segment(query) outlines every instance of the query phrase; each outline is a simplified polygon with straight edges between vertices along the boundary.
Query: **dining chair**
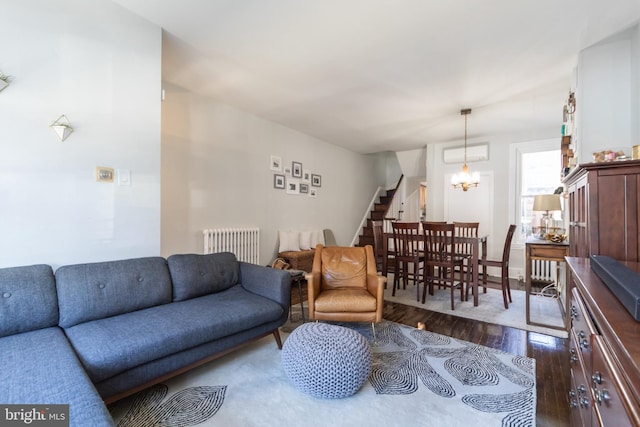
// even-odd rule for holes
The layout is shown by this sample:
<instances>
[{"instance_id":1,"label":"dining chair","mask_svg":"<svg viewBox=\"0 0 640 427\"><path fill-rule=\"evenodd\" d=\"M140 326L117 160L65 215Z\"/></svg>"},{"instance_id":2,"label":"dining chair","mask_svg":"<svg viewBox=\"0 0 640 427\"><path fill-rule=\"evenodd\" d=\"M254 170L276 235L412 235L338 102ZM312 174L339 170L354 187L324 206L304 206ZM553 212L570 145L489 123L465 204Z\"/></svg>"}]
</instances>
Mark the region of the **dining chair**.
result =
<instances>
[{"instance_id":1,"label":"dining chair","mask_svg":"<svg viewBox=\"0 0 640 427\"><path fill-rule=\"evenodd\" d=\"M372 221L372 225L374 240L374 253L376 261L377 270L381 272L382 276L388 277L387 276L389 272L395 272L394 268L395 262L394 257L394 253L387 248L387 238L384 233L383 221L374 220L376 221ZM385 287L386 289L386 282Z\"/></svg>"},{"instance_id":2,"label":"dining chair","mask_svg":"<svg viewBox=\"0 0 640 427\"><path fill-rule=\"evenodd\" d=\"M392 225L394 245L394 256L395 262L394 281L392 295L395 296L395 292L399 287L400 278L402 278L403 284L403 289L406 289L407 282L411 279L417 287L417 301L420 301L420 291L419 284L422 280L421 272L424 266L424 253L421 251L420 244L422 237L420 233L420 223L416 222L393 222Z\"/></svg>"},{"instance_id":3,"label":"dining chair","mask_svg":"<svg viewBox=\"0 0 640 427\"><path fill-rule=\"evenodd\" d=\"M424 247L425 261L423 282L424 286L422 302L426 301L427 285L429 290L429 294L433 295L434 284L450 288L451 296L451 309L455 310L455 290L460 288L460 298L462 302L465 297L464 290L469 284L469 274L463 269L464 257L458 256L455 252L456 239L454 225L452 224L443 224L423 223ZM458 277L456 280L456 272Z\"/></svg>"},{"instance_id":4,"label":"dining chair","mask_svg":"<svg viewBox=\"0 0 640 427\"><path fill-rule=\"evenodd\" d=\"M495 283L500 284L503 296L505 309L509 309L509 302L512 302L508 272L509 274L509 263L511 242L517 225L510 225L505 239L502 256L502 260L479 260L479 266L483 266L483 287L488 283ZM495 278L488 276L486 267L495 267L500 268L500 278ZM468 287L467 289L467 298L468 296Z\"/></svg>"},{"instance_id":5,"label":"dining chair","mask_svg":"<svg viewBox=\"0 0 640 427\"><path fill-rule=\"evenodd\" d=\"M477 238L478 234L479 222L463 222L453 221L456 237L468 237ZM463 267L468 274L472 274L472 262L473 248L471 243L457 240L455 250L456 254L465 258L465 265ZM486 287L484 287L484 292L486 292Z\"/></svg>"}]
</instances>

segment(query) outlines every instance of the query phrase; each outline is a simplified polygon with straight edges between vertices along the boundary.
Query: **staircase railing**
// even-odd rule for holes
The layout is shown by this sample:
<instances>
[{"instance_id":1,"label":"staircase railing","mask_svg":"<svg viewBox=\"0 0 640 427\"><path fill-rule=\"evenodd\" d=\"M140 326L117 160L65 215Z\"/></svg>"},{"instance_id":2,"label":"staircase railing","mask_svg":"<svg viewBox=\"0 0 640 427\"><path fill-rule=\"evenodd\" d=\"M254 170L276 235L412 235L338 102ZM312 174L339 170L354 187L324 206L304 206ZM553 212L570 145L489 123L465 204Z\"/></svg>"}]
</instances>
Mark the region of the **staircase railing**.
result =
<instances>
[{"instance_id":1,"label":"staircase railing","mask_svg":"<svg viewBox=\"0 0 640 427\"><path fill-rule=\"evenodd\" d=\"M361 232L365 227L370 214L374 207L382 192L386 192L388 190L381 187L378 187L369 204L359 225L351 242L350 246L354 246L358 242L359 236ZM404 175L401 175L398 181L394 190L393 200L387 207L384 212L384 219L383 223L387 228L391 226L387 224L386 217L389 209L395 200L395 196L397 193L403 179Z\"/></svg>"},{"instance_id":2,"label":"staircase railing","mask_svg":"<svg viewBox=\"0 0 640 427\"><path fill-rule=\"evenodd\" d=\"M379 198L380 194L387 191L387 190L379 186L373 196L365 212L364 216L359 225L351 242L350 246L354 246L358 242L359 236L361 232L365 226L370 213L373 209L376 202Z\"/></svg>"}]
</instances>

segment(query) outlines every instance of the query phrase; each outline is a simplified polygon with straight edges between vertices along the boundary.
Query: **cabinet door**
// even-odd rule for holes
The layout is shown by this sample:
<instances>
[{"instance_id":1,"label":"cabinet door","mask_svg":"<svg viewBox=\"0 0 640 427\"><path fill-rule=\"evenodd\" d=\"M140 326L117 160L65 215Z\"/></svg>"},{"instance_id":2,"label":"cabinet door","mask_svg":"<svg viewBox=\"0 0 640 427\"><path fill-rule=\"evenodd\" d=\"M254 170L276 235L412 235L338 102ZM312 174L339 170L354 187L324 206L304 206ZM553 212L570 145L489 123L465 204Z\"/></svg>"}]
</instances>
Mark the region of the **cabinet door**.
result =
<instances>
[{"instance_id":1,"label":"cabinet door","mask_svg":"<svg viewBox=\"0 0 640 427\"><path fill-rule=\"evenodd\" d=\"M570 185L568 189L569 195L569 233L570 255L576 257L589 257L589 239L587 226L588 202L588 181L586 175Z\"/></svg>"},{"instance_id":2,"label":"cabinet door","mask_svg":"<svg viewBox=\"0 0 640 427\"><path fill-rule=\"evenodd\" d=\"M592 195L597 201L596 211L592 210L597 218L597 225L592 221L590 228L591 245L597 254L607 255L619 260L634 261L640 261L638 254L638 193L639 187L638 182L640 174L634 173L613 173L618 171L610 171L604 170L598 172L596 189L591 189Z\"/></svg>"}]
</instances>

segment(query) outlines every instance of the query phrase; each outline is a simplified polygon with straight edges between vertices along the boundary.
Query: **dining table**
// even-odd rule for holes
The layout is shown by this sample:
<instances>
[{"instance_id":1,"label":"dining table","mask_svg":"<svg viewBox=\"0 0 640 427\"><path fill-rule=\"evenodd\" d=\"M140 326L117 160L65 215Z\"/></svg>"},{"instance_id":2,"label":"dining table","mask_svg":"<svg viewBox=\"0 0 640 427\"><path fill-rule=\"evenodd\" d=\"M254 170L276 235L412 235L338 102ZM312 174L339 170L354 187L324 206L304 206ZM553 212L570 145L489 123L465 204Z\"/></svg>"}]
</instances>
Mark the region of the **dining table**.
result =
<instances>
[{"instance_id":1,"label":"dining table","mask_svg":"<svg viewBox=\"0 0 640 427\"><path fill-rule=\"evenodd\" d=\"M471 245L471 252L470 263L472 270L471 284L473 292L473 302L474 306L478 306L479 302L479 295L478 291L480 280L480 275L479 270L480 260L485 260L487 255L487 244L488 234L475 237L471 236L455 236L456 243L467 243ZM390 253L389 248L393 246L388 243L393 241L393 233L385 232L383 242L383 254L388 254L382 258L382 273L386 276L388 269L388 261ZM424 240L424 235L420 234L415 237Z\"/></svg>"}]
</instances>

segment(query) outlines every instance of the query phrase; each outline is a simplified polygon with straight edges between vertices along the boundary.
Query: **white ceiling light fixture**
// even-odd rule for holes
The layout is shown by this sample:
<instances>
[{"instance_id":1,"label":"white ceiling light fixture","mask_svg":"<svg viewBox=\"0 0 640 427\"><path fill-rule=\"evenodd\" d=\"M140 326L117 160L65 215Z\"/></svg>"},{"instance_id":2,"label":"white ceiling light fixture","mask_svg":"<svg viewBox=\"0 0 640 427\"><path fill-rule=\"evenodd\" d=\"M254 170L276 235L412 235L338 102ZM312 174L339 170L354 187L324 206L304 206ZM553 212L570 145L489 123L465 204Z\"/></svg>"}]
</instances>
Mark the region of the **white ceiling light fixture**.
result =
<instances>
[{"instance_id":1,"label":"white ceiling light fixture","mask_svg":"<svg viewBox=\"0 0 640 427\"><path fill-rule=\"evenodd\" d=\"M453 175L451 181L454 188L460 188L464 191L466 191L471 187L477 187L479 183L479 176L477 172L470 174L469 169L467 163L467 116L471 114L472 109L462 109L460 114L464 116L465 121L464 144L464 163L463 168L461 172Z\"/></svg>"}]
</instances>

